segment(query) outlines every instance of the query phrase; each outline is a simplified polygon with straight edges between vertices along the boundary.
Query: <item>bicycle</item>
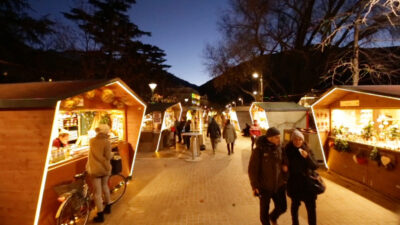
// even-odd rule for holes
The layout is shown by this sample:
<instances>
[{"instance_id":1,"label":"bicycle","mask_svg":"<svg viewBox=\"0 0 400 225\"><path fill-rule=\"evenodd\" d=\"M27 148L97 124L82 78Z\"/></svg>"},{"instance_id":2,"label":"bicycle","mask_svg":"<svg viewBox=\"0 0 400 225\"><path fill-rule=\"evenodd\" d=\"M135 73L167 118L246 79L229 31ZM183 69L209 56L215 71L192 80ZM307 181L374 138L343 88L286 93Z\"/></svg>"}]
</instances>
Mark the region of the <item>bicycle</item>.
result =
<instances>
[{"instance_id":1,"label":"bicycle","mask_svg":"<svg viewBox=\"0 0 400 225\"><path fill-rule=\"evenodd\" d=\"M56 188L63 190L70 190L62 193L58 199L62 203L57 211L56 216L57 225L85 225L88 221L91 210L95 207L94 205L93 194L90 189L86 182L87 172L82 173L74 175L75 181L69 184L61 185ZM124 194L126 190L127 180L123 175L119 174L112 174L109 179L110 197L111 200L110 204L114 204L121 199Z\"/></svg>"}]
</instances>

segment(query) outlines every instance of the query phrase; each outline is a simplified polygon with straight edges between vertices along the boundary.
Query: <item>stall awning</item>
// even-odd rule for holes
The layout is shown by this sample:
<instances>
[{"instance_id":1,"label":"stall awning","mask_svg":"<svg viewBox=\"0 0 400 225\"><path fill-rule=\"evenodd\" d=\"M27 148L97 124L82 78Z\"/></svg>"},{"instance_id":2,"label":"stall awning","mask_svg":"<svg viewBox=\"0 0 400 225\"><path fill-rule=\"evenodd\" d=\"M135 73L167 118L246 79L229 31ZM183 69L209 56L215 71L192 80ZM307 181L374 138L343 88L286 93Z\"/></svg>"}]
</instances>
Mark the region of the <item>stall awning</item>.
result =
<instances>
[{"instance_id":1,"label":"stall awning","mask_svg":"<svg viewBox=\"0 0 400 225\"><path fill-rule=\"evenodd\" d=\"M167 110L169 108L179 103L149 103L145 114L147 114L157 111L163 112Z\"/></svg>"},{"instance_id":2,"label":"stall awning","mask_svg":"<svg viewBox=\"0 0 400 225\"><path fill-rule=\"evenodd\" d=\"M342 98L350 92L355 92L367 94L378 95L382 97L393 98L400 100L400 85L362 85L358 86L337 86L333 87L329 90L323 94L319 100L313 104L313 108L314 106L323 107L329 105L334 102L338 99Z\"/></svg>"},{"instance_id":3,"label":"stall awning","mask_svg":"<svg viewBox=\"0 0 400 225\"><path fill-rule=\"evenodd\" d=\"M264 109L267 112L276 112L295 111L307 111L307 108L301 106L294 102L254 102L253 104Z\"/></svg>"},{"instance_id":4,"label":"stall awning","mask_svg":"<svg viewBox=\"0 0 400 225\"><path fill-rule=\"evenodd\" d=\"M132 93L134 93L120 78L116 78L109 80L92 80L45 82L18 83L6 84L0 84L0 108L39 108L54 107L58 101L84 93L88 91L112 84L117 82ZM137 95L135 97L142 102Z\"/></svg>"},{"instance_id":5,"label":"stall awning","mask_svg":"<svg viewBox=\"0 0 400 225\"><path fill-rule=\"evenodd\" d=\"M247 111L248 112L250 108L250 106L237 106L232 108L236 111Z\"/></svg>"}]
</instances>

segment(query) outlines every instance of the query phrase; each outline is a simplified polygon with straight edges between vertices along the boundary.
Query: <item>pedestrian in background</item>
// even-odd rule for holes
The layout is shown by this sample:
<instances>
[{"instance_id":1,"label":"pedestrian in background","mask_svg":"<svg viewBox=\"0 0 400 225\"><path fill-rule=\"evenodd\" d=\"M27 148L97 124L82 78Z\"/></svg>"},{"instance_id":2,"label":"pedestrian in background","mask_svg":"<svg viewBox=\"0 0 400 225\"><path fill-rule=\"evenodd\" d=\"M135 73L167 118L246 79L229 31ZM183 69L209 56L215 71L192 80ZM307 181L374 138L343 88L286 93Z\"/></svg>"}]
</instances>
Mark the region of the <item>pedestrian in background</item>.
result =
<instances>
[{"instance_id":1,"label":"pedestrian in background","mask_svg":"<svg viewBox=\"0 0 400 225\"><path fill-rule=\"evenodd\" d=\"M228 155L233 154L234 152L234 143L237 137L237 135L234 126L231 124L229 118L226 122L226 123L223 130L223 136L227 144Z\"/></svg>"},{"instance_id":2,"label":"pedestrian in background","mask_svg":"<svg viewBox=\"0 0 400 225\"><path fill-rule=\"evenodd\" d=\"M179 129L180 121L177 119L175 119L174 126L174 131L173 129L174 135L174 139L176 142L176 138L178 135L178 140L180 140L179 135L180 135L179 133Z\"/></svg>"},{"instance_id":3,"label":"pedestrian in background","mask_svg":"<svg viewBox=\"0 0 400 225\"><path fill-rule=\"evenodd\" d=\"M285 146L284 151L288 161L289 177L287 185L287 191L288 195L291 199L291 207L292 225L299 225L298 215L298 211L302 200L304 202L307 210L308 220L308 225L316 225L316 202L317 196L315 193L311 193L307 188L306 183L306 177L309 171L317 169L317 165L309 148L307 144L304 140L304 135L298 130L294 130L291 137L291 141Z\"/></svg>"},{"instance_id":4,"label":"pedestrian in background","mask_svg":"<svg viewBox=\"0 0 400 225\"><path fill-rule=\"evenodd\" d=\"M180 121L178 126L177 129L178 135L177 133L178 137L178 143L182 143L182 132L184 127L186 123L185 119L182 118L181 121Z\"/></svg>"},{"instance_id":5,"label":"pedestrian in background","mask_svg":"<svg viewBox=\"0 0 400 225\"><path fill-rule=\"evenodd\" d=\"M280 131L274 127L270 127L267 131L265 135L259 137L256 143L256 148L252 151L249 163L248 171L250 180L254 195L260 197L260 219L263 225L270 225L270 221L274 225L276 225L278 217L286 211L287 207L285 188L285 174L288 170L287 163L282 152L280 145ZM270 215L269 210L270 200L272 199L274 203L274 209Z\"/></svg>"},{"instance_id":6,"label":"pedestrian in background","mask_svg":"<svg viewBox=\"0 0 400 225\"><path fill-rule=\"evenodd\" d=\"M254 148L254 144L255 144L258 137L261 136L261 129L257 122L257 120L254 120L253 124L250 128L251 144L251 150L255 149Z\"/></svg>"},{"instance_id":7,"label":"pedestrian in background","mask_svg":"<svg viewBox=\"0 0 400 225\"><path fill-rule=\"evenodd\" d=\"M191 120L187 120L183 128L183 133L189 133L191 130ZM186 144L187 149L190 149L190 136L186 135L185 135L183 139L184 139L184 143Z\"/></svg>"},{"instance_id":8,"label":"pedestrian in background","mask_svg":"<svg viewBox=\"0 0 400 225\"><path fill-rule=\"evenodd\" d=\"M110 195L108 184L108 180L112 169L110 161L113 155L111 148L111 143L109 140L109 136L108 134L110 130L108 125L104 124L100 124L95 130L97 134L94 138L90 139L90 145L87 166L86 164L86 169L92 181L93 186L94 190L94 198L95 204L97 208L97 215L94 219L94 222L104 222L104 213L108 214L111 212ZM103 207L103 195L104 199L105 207Z\"/></svg>"},{"instance_id":9,"label":"pedestrian in background","mask_svg":"<svg viewBox=\"0 0 400 225\"><path fill-rule=\"evenodd\" d=\"M210 137L211 146L212 146L213 153L214 155L217 147L217 145L220 140L221 135L221 131L219 126L215 120L215 119L216 118L212 117L211 121L207 129L207 137Z\"/></svg>"}]
</instances>

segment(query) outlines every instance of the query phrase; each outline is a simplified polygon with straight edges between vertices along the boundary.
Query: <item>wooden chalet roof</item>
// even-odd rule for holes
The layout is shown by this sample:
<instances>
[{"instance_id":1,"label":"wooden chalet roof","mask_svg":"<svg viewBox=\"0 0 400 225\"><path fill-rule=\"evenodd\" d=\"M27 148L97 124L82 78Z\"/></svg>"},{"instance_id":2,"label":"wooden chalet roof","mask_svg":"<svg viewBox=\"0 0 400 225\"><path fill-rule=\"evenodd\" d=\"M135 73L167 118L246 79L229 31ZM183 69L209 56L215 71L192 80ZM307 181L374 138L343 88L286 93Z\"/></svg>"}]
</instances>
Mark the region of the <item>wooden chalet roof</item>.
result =
<instances>
[{"instance_id":1,"label":"wooden chalet roof","mask_svg":"<svg viewBox=\"0 0 400 225\"><path fill-rule=\"evenodd\" d=\"M90 80L68 81L46 82L15 83L7 84L0 84L0 108L39 108L54 107L58 101L81 94L82 93L108 85L119 81L125 88L134 94L139 99L140 99L120 78L116 78L109 80Z\"/></svg>"}]
</instances>

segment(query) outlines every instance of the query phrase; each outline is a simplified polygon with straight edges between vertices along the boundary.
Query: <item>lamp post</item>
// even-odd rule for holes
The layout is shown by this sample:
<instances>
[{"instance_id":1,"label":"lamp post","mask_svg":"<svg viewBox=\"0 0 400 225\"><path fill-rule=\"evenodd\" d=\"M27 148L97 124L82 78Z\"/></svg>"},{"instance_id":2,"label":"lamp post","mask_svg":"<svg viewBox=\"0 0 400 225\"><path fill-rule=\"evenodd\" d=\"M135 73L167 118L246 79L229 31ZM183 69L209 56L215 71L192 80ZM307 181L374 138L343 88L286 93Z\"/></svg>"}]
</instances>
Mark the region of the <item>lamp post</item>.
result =
<instances>
[{"instance_id":1,"label":"lamp post","mask_svg":"<svg viewBox=\"0 0 400 225\"><path fill-rule=\"evenodd\" d=\"M261 103L263 100L263 76L258 74L259 73L255 72L252 75L252 76L254 79L258 79L259 83L259 96Z\"/></svg>"},{"instance_id":2,"label":"lamp post","mask_svg":"<svg viewBox=\"0 0 400 225\"><path fill-rule=\"evenodd\" d=\"M238 99L239 102L240 100L241 104L242 106L243 104L243 100L240 96Z\"/></svg>"},{"instance_id":3,"label":"lamp post","mask_svg":"<svg viewBox=\"0 0 400 225\"><path fill-rule=\"evenodd\" d=\"M148 84L152 92L151 101L154 102L154 97L153 99L154 93L154 91L157 86L157 84L155 83L150 83Z\"/></svg>"}]
</instances>

